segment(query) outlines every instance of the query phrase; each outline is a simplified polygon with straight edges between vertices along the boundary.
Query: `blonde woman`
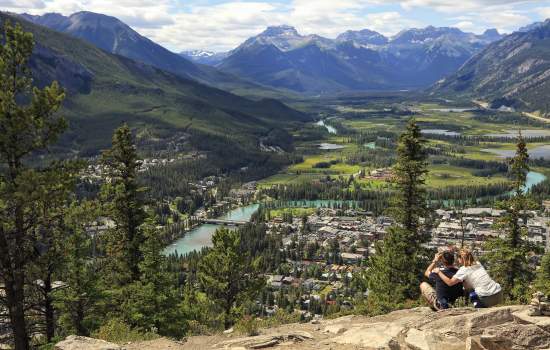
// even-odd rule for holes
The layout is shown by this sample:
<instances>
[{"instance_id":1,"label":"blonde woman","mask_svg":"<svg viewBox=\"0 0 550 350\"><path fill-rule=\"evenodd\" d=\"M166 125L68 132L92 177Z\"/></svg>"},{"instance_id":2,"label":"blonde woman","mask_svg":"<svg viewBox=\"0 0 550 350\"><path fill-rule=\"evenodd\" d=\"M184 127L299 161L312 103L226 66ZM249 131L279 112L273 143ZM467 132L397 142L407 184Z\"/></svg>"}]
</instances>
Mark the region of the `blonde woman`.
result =
<instances>
[{"instance_id":1,"label":"blonde woman","mask_svg":"<svg viewBox=\"0 0 550 350\"><path fill-rule=\"evenodd\" d=\"M502 289L500 285L491 278L483 266L476 260L471 252L465 248L460 251L458 261L461 266L452 278L448 277L438 269L433 270L449 287L463 282L465 286L474 290L468 295L476 308L481 308L494 306L502 303L503 299Z\"/></svg>"}]
</instances>

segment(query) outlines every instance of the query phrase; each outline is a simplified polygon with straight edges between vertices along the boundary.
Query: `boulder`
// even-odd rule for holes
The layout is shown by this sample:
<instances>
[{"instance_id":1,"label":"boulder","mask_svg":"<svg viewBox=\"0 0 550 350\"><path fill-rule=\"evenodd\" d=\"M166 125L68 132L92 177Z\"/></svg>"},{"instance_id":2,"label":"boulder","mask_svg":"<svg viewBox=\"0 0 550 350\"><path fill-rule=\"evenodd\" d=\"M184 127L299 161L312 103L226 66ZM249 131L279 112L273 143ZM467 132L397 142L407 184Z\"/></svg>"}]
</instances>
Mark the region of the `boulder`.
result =
<instances>
[{"instance_id":1,"label":"boulder","mask_svg":"<svg viewBox=\"0 0 550 350\"><path fill-rule=\"evenodd\" d=\"M531 316L531 310L523 309L513 313L513 317L515 318L516 322L524 324L534 324L548 332L550 332L550 317L536 316Z\"/></svg>"},{"instance_id":2,"label":"boulder","mask_svg":"<svg viewBox=\"0 0 550 350\"><path fill-rule=\"evenodd\" d=\"M399 349L398 335L405 330L405 327L401 325L392 323L373 323L355 327L346 331L339 336L332 339L333 342L341 344L348 344L370 348L379 349Z\"/></svg>"},{"instance_id":3,"label":"boulder","mask_svg":"<svg viewBox=\"0 0 550 350\"><path fill-rule=\"evenodd\" d=\"M112 343L102 340L96 339L80 336L71 335L64 340L56 344L54 348L56 350L122 350L122 348L116 344Z\"/></svg>"},{"instance_id":4,"label":"boulder","mask_svg":"<svg viewBox=\"0 0 550 350\"><path fill-rule=\"evenodd\" d=\"M337 325L329 325L324 328L324 332L326 333L339 334L343 333L348 330L347 329L347 328L342 325L341 325L335 324Z\"/></svg>"}]
</instances>

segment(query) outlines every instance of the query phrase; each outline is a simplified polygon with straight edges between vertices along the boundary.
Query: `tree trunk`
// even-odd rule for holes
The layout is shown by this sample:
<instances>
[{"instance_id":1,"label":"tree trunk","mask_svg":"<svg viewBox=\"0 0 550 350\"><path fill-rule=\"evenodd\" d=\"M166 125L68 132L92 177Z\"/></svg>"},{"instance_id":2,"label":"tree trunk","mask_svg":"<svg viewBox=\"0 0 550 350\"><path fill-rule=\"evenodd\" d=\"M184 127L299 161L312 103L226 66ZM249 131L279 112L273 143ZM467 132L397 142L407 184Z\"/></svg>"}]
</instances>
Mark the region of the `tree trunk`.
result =
<instances>
[{"instance_id":1,"label":"tree trunk","mask_svg":"<svg viewBox=\"0 0 550 350\"><path fill-rule=\"evenodd\" d=\"M23 282L22 273L14 272L12 278L11 274L6 279L5 283L6 299L14 340L15 350L29 350L29 339L27 330L24 309L24 303Z\"/></svg>"},{"instance_id":2,"label":"tree trunk","mask_svg":"<svg viewBox=\"0 0 550 350\"><path fill-rule=\"evenodd\" d=\"M79 300L77 307L76 314L74 318L74 324L77 334L78 335L83 336L87 336L89 335L87 330L83 323L84 319L84 307L83 303Z\"/></svg>"},{"instance_id":3,"label":"tree trunk","mask_svg":"<svg viewBox=\"0 0 550 350\"><path fill-rule=\"evenodd\" d=\"M24 284L25 279L24 272L24 260L23 256L24 252L18 251L14 253L13 244L8 237L8 233L0 227L0 265L4 279L5 299L13 335L15 350L29 350L29 339L26 324L24 305L25 305ZM15 233L15 246L22 247L23 245L21 237Z\"/></svg>"},{"instance_id":4,"label":"tree trunk","mask_svg":"<svg viewBox=\"0 0 550 350\"><path fill-rule=\"evenodd\" d=\"M45 280L44 281L44 306L46 329L46 337L48 342L52 341L55 335L55 317L54 312L53 301L51 296L52 290L51 278L51 274L52 273L48 272Z\"/></svg>"}]
</instances>

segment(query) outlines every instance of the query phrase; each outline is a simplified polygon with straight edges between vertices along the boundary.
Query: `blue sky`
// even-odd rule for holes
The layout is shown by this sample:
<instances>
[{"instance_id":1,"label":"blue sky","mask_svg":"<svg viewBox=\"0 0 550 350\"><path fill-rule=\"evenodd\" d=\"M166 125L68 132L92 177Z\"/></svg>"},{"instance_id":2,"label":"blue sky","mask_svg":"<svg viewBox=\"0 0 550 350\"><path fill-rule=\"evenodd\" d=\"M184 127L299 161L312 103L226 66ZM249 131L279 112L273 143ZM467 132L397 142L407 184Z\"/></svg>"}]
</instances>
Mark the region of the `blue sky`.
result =
<instances>
[{"instance_id":1,"label":"blue sky","mask_svg":"<svg viewBox=\"0 0 550 350\"><path fill-rule=\"evenodd\" d=\"M252 0L246 1L224 0L14 0L0 0L0 9L20 13L42 14L48 12L57 12L67 15L82 10L98 12L118 17L142 34L174 51L193 49L203 49L221 51L232 49L249 37L257 34L270 25L290 24L303 34L317 34L332 38L346 30L357 30L366 28L378 31L386 35L393 35L405 28L433 26L454 26L466 31L480 33L489 28L496 28L502 32L511 32L524 25L550 17L550 0L290 0L270 1Z\"/></svg>"}]
</instances>

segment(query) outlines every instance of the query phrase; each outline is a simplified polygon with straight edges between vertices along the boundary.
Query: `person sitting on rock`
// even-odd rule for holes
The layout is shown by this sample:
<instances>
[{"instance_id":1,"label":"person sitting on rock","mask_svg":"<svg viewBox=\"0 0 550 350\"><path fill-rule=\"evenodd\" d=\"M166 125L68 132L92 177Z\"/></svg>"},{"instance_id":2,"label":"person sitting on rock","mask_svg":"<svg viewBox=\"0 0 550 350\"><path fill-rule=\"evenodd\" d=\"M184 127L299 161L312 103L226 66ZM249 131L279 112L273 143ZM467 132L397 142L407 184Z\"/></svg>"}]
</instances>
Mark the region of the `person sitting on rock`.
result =
<instances>
[{"instance_id":1,"label":"person sitting on rock","mask_svg":"<svg viewBox=\"0 0 550 350\"><path fill-rule=\"evenodd\" d=\"M501 286L491 278L485 269L480 263L476 261L472 253L466 249L462 249L459 254L459 263L461 266L454 276L449 277L441 270L435 268L433 272L437 273L440 278L449 286L454 286L462 282L467 289L472 289L469 294L470 300L476 308L482 308L494 306L503 302L503 295Z\"/></svg>"},{"instance_id":2,"label":"person sitting on rock","mask_svg":"<svg viewBox=\"0 0 550 350\"><path fill-rule=\"evenodd\" d=\"M422 294L429 304L432 309L437 310L447 309L460 297L464 296L463 288L461 283L454 284L453 286L449 286L441 279L436 271L439 272L448 278L452 278L458 270L454 265L454 254L449 251L444 251L444 252L436 254L432 262L425 271L425 276L429 279L430 283L424 282L421 283L420 288ZM443 267L439 268L435 267L439 264L443 264ZM435 291L433 286L435 286Z\"/></svg>"}]
</instances>

